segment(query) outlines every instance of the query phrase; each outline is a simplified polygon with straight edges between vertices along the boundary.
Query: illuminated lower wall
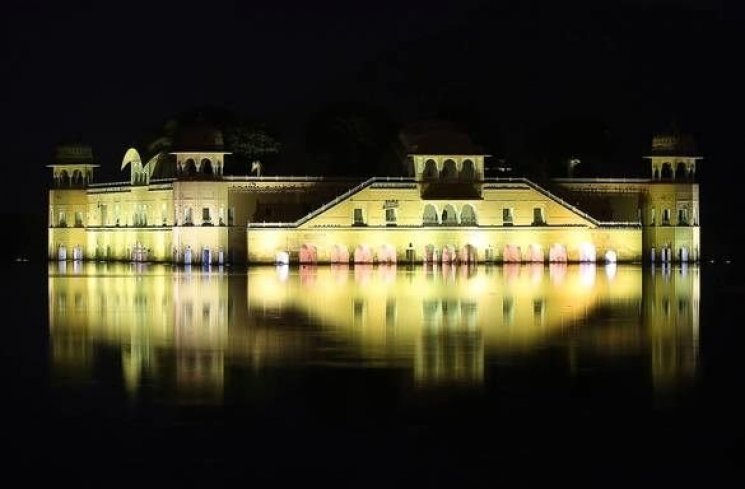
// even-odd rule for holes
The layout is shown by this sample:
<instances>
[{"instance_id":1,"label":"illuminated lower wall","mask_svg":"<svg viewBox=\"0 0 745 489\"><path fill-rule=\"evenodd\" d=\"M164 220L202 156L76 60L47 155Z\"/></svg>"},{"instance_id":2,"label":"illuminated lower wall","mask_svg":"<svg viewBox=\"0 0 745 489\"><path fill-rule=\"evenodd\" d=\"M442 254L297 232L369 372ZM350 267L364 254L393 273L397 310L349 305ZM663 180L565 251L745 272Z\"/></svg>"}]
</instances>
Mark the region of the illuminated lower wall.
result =
<instances>
[{"instance_id":1,"label":"illuminated lower wall","mask_svg":"<svg viewBox=\"0 0 745 489\"><path fill-rule=\"evenodd\" d=\"M459 228L431 227L347 227L343 228L249 228L247 234L248 258L250 262L267 263L276 261L280 253L287 252L291 262L304 261L304 249L320 263L340 261L346 252L349 261L355 261L355 250L361 247L369 250L375 261L384 261L394 250L396 262L408 262L412 255L407 256L407 250L413 250L413 262L425 261L428 246L433 246L440 256L446 247L451 247L456 256L462 257L467 246L471 247L474 261L504 261L505 247L519 248L520 261L534 261L543 255L543 261L548 261L551 247L558 244L565 248L567 261L583 261L583 249L592 248L598 261L602 261L609 250L615 252L618 261L637 261L642 259L642 232L639 228L526 227Z\"/></svg>"}]
</instances>

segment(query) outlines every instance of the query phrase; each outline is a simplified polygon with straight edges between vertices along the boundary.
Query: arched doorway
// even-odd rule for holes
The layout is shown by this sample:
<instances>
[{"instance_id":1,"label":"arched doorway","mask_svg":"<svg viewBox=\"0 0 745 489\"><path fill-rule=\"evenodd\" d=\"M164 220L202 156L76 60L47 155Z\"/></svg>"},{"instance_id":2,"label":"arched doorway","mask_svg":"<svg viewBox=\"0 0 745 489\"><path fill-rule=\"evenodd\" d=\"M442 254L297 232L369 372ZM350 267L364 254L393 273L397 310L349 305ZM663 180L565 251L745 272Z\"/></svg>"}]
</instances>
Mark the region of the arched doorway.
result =
<instances>
[{"instance_id":1,"label":"arched doorway","mask_svg":"<svg viewBox=\"0 0 745 489\"><path fill-rule=\"evenodd\" d=\"M190 158L185 161L185 162L183 166L183 175L186 176L193 176L197 173L195 161Z\"/></svg>"},{"instance_id":2,"label":"arched doorway","mask_svg":"<svg viewBox=\"0 0 745 489\"><path fill-rule=\"evenodd\" d=\"M549 261L552 263L566 263L568 260L567 251L565 246L557 243L550 246L549 252Z\"/></svg>"},{"instance_id":3,"label":"arched doorway","mask_svg":"<svg viewBox=\"0 0 745 489\"><path fill-rule=\"evenodd\" d=\"M675 175L675 179L678 180L685 180L687 176L687 171L685 163L681 162L679 162L676 167Z\"/></svg>"},{"instance_id":4,"label":"arched doorway","mask_svg":"<svg viewBox=\"0 0 745 489\"><path fill-rule=\"evenodd\" d=\"M60 244L57 249L57 259L60 261L65 261L67 258L67 251L65 246L61 244Z\"/></svg>"},{"instance_id":5,"label":"arched doorway","mask_svg":"<svg viewBox=\"0 0 745 489\"><path fill-rule=\"evenodd\" d=\"M612 250L607 250L604 256L604 261L607 263L616 263L618 258L617 255L616 251Z\"/></svg>"},{"instance_id":6,"label":"arched doorway","mask_svg":"<svg viewBox=\"0 0 745 489\"><path fill-rule=\"evenodd\" d=\"M430 204L426 204L424 208L423 215L423 219L422 226L436 226L439 224L437 211L434 205Z\"/></svg>"},{"instance_id":7,"label":"arched doorway","mask_svg":"<svg viewBox=\"0 0 745 489\"><path fill-rule=\"evenodd\" d=\"M211 176L214 175L214 171L211 160L207 158L203 158L201 162L201 173L207 176Z\"/></svg>"},{"instance_id":8,"label":"arched doorway","mask_svg":"<svg viewBox=\"0 0 745 489\"><path fill-rule=\"evenodd\" d=\"M438 173L436 162L432 159L428 159L425 163L424 170L422 175L424 179L437 179Z\"/></svg>"},{"instance_id":9,"label":"arched doorway","mask_svg":"<svg viewBox=\"0 0 745 489\"><path fill-rule=\"evenodd\" d=\"M317 252L316 247L310 244L303 244L299 251L299 263L304 264L315 264L317 261Z\"/></svg>"},{"instance_id":10,"label":"arched doorway","mask_svg":"<svg viewBox=\"0 0 745 489\"><path fill-rule=\"evenodd\" d=\"M212 256L211 251L209 247L203 247L202 252L201 261L203 265L210 265L212 262Z\"/></svg>"},{"instance_id":11,"label":"arched doorway","mask_svg":"<svg viewBox=\"0 0 745 489\"><path fill-rule=\"evenodd\" d=\"M457 169L455 161L451 159L447 159L443 164L441 175L442 179L452 179L457 178Z\"/></svg>"},{"instance_id":12,"label":"arched doorway","mask_svg":"<svg viewBox=\"0 0 745 489\"><path fill-rule=\"evenodd\" d=\"M687 263L689 260L689 251L687 247L680 247L678 251L678 258L679 262L683 263Z\"/></svg>"},{"instance_id":13,"label":"arched doorway","mask_svg":"<svg viewBox=\"0 0 745 489\"><path fill-rule=\"evenodd\" d=\"M457 258L454 246L450 245L446 245L442 251L442 263L445 264L454 263Z\"/></svg>"},{"instance_id":14,"label":"arched doorway","mask_svg":"<svg viewBox=\"0 0 745 489\"><path fill-rule=\"evenodd\" d=\"M338 244L331 247L330 258L330 262L335 264L342 263L349 263L349 253L348 249L344 246Z\"/></svg>"},{"instance_id":15,"label":"arched doorway","mask_svg":"<svg viewBox=\"0 0 745 489\"><path fill-rule=\"evenodd\" d=\"M671 163L667 162L663 163L661 171L661 179L664 180L669 180L673 178L673 172Z\"/></svg>"},{"instance_id":16,"label":"arched doorway","mask_svg":"<svg viewBox=\"0 0 745 489\"><path fill-rule=\"evenodd\" d=\"M460 262L467 264L475 264L477 261L477 254L476 249L472 244L467 244L461 251Z\"/></svg>"},{"instance_id":17,"label":"arched doorway","mask_svg":"<svg viewBox=\"0 0 745 489\"><path fill-rule=\"evenodd\" d=\"M190 247L191 246L187 246L184 251L183 257L184 259L184 264L189 265L191 265L192 261L192 251Z\"/></svg>"},{"instance_id":18,"label":"arched doorway","mask_svg":"<svg viewBox=\"0 0 745 489\"><path fill-rule=\"evenodd\" d=\"M589 262L594 263L596 260L596 250L593 244L587 243L583 243L579 249L579 262Z\"/></svg>"},{"instance_id":19,"label":"arched doorway","mask_svg":"<svg viewBox=\"0 0 745 489\"><path fill-rule=\"evenodd\" d=\"M521 250L519 246L509 244L504 246L503 253L503 262L508 263L518 263L522 261Z\"/></svg>"},{"instance_id":20,"label":"arched doorway","mask_svg":"<svg viewBox=\"0 0 745 489\"><path fill-rule=\"evenodd\" d=\"M442 214L442 225L447 226L454 226L458 224L458 220L456 212L453 206L448 203L444 208Z\"/></svg>"},{"instance_id":21,"label":"arched doorway","mask_svg":"<svg viewBox=\"0 0 745 489\"><path fill-rule=\"evenodd\" d=\"M528 258L527 256L528 261L535 263L543 263L545 258L544 255L543 250L541 246L537 244L531 244L528 248Z\"/></svg>"},{"instance_id":22,"label":"arched doorway","mask_svg":"<svg viewBox=\"0 0 745 489\"><path fill-rule=\"evenodd\" d=\"M425 263L429 263L429 264L438 262L438 255L437 250L434 245L428 244L425 248L424 259Z\"/></svg>"},{"instance_id":23,"label":"arched doorway","mask_svg":"<svg viewBox=\"0 0 745 489\"><path fill-rule=\"evenodd\" d=\"M369 264L373 263L373 253L370 247L366 245L360 245L355 248L354 255L354 263L359 264Z\"/></svg>"},{"instance_id":24,"label":"arched doorway","mask_svg":"<svg viewBox=\"0 0 745 489\"><path fill-rule=\"evenodd\" d=\"M461 179L466 180L475 180L475 169L473 161L469 159L467 159L462 162L462 167L460 175L461 175Z\"/></svg>"},{"instance_id":25,"label":"arched doorway","mask_svg":"<svg viewBox=\"0 0 745 489\"><path fill-rule=\"evenodd\" d=\"M285 251L278 251L275 255L275 264L280 265L288 265L290 260L289 255L289 253Z\"/></svg>"},{"instance_id":26,"label":"arched doorway","mask_svg":"<svg viewBox=\"0 0 745 489\"><path fill-rule=\"evenodd\" d=\"M395 264L397 260L396 251L394 247L386 244L381 246L378 255L378 262L386 264Z\"/></svg>"},{"instance_id":27,"label":"arched doorway","mask_svg":"<svg viewBox=\"0 0 745 489\"><path fill-rule=\"evenodd\" d=\"M477 226L477 221L476 214L474 208L469 204L465 204L461 211L461 225L466 226Z\"/></svg>"}]
</instances>

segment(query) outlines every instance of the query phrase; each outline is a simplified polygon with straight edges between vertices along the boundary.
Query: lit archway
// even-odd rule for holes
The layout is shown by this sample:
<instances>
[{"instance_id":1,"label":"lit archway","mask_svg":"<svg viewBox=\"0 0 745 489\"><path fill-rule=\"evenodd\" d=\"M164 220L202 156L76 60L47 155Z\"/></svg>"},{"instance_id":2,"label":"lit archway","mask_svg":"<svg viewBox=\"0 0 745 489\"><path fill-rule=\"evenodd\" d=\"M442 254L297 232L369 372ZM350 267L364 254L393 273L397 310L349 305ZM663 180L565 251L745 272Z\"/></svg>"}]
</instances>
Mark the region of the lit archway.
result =
<instances>
[{"instance_id":1,"label":"lit archway","mask_svg":"<svg viewBox=\"0 0 745 489\"><path fill-rule=\"evenodd\" d=\"M513 245L504 245L503 254L503 262L508 263L518 263L522 261L521 250L519 246Z\"/></svg>"},{"instance_id":2,"label":"lit archway","mask_svg":"<svg viewBox=\"0 0 745 489\"><path fill-rule=\"evenodd\" d=\"M359 264L369 264L373 263L373 253L370 247L366 245L360 245L355 248L354 253L354 263Z\"/></svg>"},{"instance_id":3,"label":"lit archway","mask_svg":"<svg viewBox=\"0 0 745 489\"><path fill-rule=\"evenodd\" d=\"M461 220L461 225L466 226L477 226L477 219L475 211L473 207L469 204L465 204L461 211L461 215L460 222Z\"/></svg>"},{"instance_id":4,"label":"lit archway","mask_svg":"<svg viewBox=\"0 0 745 489\"><path fill-rule=\"evenodd\" d=\"M550 246L549 252L549 261L552 263L566 263L568 260L567 251L565 246L557 243Z\"/></svg>"},{"instance_id":5,"label":"lit archway","mask_svg":"<svg viewBox=\"0 0 745 489\"><path fill-rule=\"evenodd\" d=\"M457 214L453 206L448 203L444 208L442 214L442 225L449 226L454 226L458 224L458 219Z\"/></svg>"},{"instance_id":6,"label":"lit archway","mask_svg":"<svg viewBox=\"0 0 745 489\"><path fill-rule=\"evenodd\" d=\"M685 247L680 247L678 251L678 261L682 263L685 263L689 261L689 250L688 248L684 246Z\"/></svg>"},{"instance_id":7,"label":"lit archway","mask_svg":"<svg viewBox=\"0 0 745 489\"><path fill-rule=\"evenodd\" d=\"M450 245L446 245L442 250L441 254L442 258L441 260L443 264L447 264L455 262L457 258L454 246Z\"/></svg>"},{"instance_id":8,"label":"lit archway","mask_svg":"<svg viewBox=\"0 0 745 489\"><path fill-rule=\"evenodd\" d=\"M596 260L596 251L595 246L590 243L584 243L580 245L579 252L579 262L587 262L594 263Z\"/></svg>"},{"instance_id":9,"label":"lit archway","mask_svg":"<svg viewBox=\"0 0 745 489\"><path fill-rule=\"evenodd\" d=\"M348 249L344 246L337 244L332 247L330 253L330 262L338 264L339 263L349 263L349 253Z\"/></svg>"},{"instance_id":10,"label":"lit archway","mask_svg":"<svg viewBox=\"0 0 745 489\"><path fill-rule=\"evenodd\" d=\"M425 248L424 259L425 263L433 263L438 262L438 254L436 249L434 245L428 244Z\"/></svg>"},{"instance_id":11,"label":"lit archway","mask_svg":"<svg viewBox=\"0 0 745 489\"><path fill-rule=\"evenodd\" d=\"M439 223L437 210L434 205L430 204L426 204L424 208L423 215L423 226L437 226Z\"/></svg>"},{"instance_id":12,"label":"lit archway","mask_svg":"<svg viewBox=\"0 0 745 489\"><path fill-rule=\"evenodd\" d=\"M477 252L475 247L471 244L467 244L466 246L462 248L460 255L460 262L468 264L473 264L477 262Z\"/></svg>"},{"instance_id":13,"label":"lit archway","mask_svg":"<svg viewBox=\"0 0 745 489\"><path fill-rule=\"evenodd\" d=\"M618 257L616 251L612 250L607 250L604 256L604 261L607 263L616 263Z\"/></svg>"},{"instance_id":14,"label":"lit archway","mask_svg":"<svg viewBox=\"0 0 745 489\"><path fill-rule=\"evenodd\" d=\"M531 244L528 248L528 252L527 261L535 263L543 263L545 258L544 255L543 250L541 246L537 244Z\"/></svg>"},{"instance_id":15,"label":"lit archway","mask_svg":"<svg viewBox=\"0 0 745 489\"><path fill-rule=\"evenodd\" d=\"M396 251L394 247L386 244L381 246L378 253L378 262L386 264L395 264L397 260Z\"/></svg>"},{"instance_id":16,"label":"lit archway","mask_svg":"<svg viewBox=\"0 0 745 489\"><path fill-rule=\"evenodd\" d=\"M299 263L304 264L313 264L317 262L317 251L316 247L310 244L303 244L299 251Z\"/></svg>"}]
</instances>

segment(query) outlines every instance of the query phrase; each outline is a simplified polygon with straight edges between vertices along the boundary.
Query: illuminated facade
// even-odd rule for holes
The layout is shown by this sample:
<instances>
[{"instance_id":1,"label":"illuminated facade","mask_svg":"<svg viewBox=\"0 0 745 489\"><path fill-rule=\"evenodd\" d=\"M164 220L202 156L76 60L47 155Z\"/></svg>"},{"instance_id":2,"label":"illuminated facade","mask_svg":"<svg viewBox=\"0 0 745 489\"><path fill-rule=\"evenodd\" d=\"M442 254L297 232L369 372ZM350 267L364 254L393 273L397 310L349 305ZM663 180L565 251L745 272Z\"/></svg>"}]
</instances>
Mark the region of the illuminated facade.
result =
<instances>
[{"instance_id":1,"label":"illuminated facade","mask_svg":"<svg viewBox=\"0 0 745 489\"><path fill-rule=\"evenodd\" d=\"M413 151L408 161L409 176L373 178L363 181L322 178L225 176L225 152L220 131L196 128L186 132L173 152L156 154L145 163L134 147L125 153L121 170L129 169L129 182L91 183L94 164L90 149L83 146L60 147L53 165L54 187L50 192L48 254L53 260L111 260L217 264L229 262L276 263L409 263L657 261L698 261L700 254L699 192L695 177L697 159L688 140L679 136L657 136L653 142L651 179L557 179L549 189L524 178L485 178L483 151Z\"/></svg>"}]
</instances>

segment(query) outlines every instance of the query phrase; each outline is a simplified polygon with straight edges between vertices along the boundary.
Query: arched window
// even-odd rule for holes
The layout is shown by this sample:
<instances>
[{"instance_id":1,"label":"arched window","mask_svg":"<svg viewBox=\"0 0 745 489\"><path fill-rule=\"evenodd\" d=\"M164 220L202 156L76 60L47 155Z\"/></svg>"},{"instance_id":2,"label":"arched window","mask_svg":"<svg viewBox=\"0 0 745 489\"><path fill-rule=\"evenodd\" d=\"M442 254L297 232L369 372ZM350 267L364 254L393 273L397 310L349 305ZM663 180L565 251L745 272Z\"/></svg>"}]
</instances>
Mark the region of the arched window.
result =
<instances>
[{"instance_id":1,"label":"arched window","mask_svg":"<svg viewBox=\"0 0 745 489\"><path fill-rule=\"evenodd\" d=\"M465 180L474 180L476 175L475 174L475 169L473 161L469 159L467 159L462 162L461 178Z\"/></svg>"},{"instance_id":2,"label":"arched window","mask_svg":"<svg viewBox=\"0 0 745 489\"><path fill-rule=\"evenodd\" d=\"M183 174L186 176L192 176L196 175L197 171L196 170L196 164L194 160L190 158L184 162L183 167Z\"/></svg>"},{"instance_id":3,"label":"arched window","mask_svg":"<svg viewBox=\"0 0 745 489\"><path fill-rule=\"evenodd\" d=\"M443 179L450 179L457 178L457 173L456 162L451 159L449 159L444 162L442 171L441 175Z\"/></svg>"},{"instance_id":4,"label":"arched window","mask_svg":"<svg viewBox=\"0 0 745 489\"><path fill-rule=\"evenodd\" d=\"M461 225L468 226L477 226L477 221L476 214L473 208L469 203L463 206L461 213Z\"/></svg>"},{"instance_id":5,"label":"arched window","mask_svg":"<svg viewBox=\"0 0 745 489\"><path fill-rule=\"evenodd\" d=\"M201 162L201 172L205 175L211 176L215 173L214 172L211 160L206 158L204 158Z\"/></svg>"},{"instance_id":6,"label":"arched window","mask_svg":"<svg viewBox=\"0 0 745 489\"><path fill-rule=\"evenodd\" d=\"M663 163L661 173L661 179L666 180L672 179L673 176L672 167L671 163L667 162Z\"/></svg>"},{"instance_id":7,"label":"arched window","mask_svg":"<svg viewBox=\"0 0 745 489\"><path fill-rule=\"evenodd\" d=\"M438 217L436 208L431 204L427 204L424 209L423 216L423 226L434 226L438 225Z\"/></svg>"},{"instance_id":8,"label":"arched window","mask_svg":"<svg viewBox=\"0 0 745 489\"><path fill-rule=\"evenodd\" d=\"M448 204L445 207L442 213L442 219L441 221L443 225L448 225L452 226L458 224L458 221L456 212L452 205Z\"/></svg>"},{"instance_id":9,"label":"arched window","mask_svg":"<svg viewBox=\"0 0 745 489\"><path fill-rule=\"evenodd\" d=\"M685 180L687 176L687 169L685 163L681 162L680 161L677 165L675 175L675 179L678 180Z\"/></svg>"},{"instance_id":10,"label":"arched window","mask_svg":"<svg viewBox=\"0 0 745 489\"><path fill-rule=\"evenodd\" d=\"M59 178L60 186L69 186L70 182L69 181L69 176L67 171L66 170L62 170L59 175Z\"/></svg>"},{"instance_id":11,"label":"arched window","mask_svg":"<svg viewBox=\"0 0 745 489\"><path fill-rule=\"evenodd\" d=\"M423 179L437 179L438 173L436 162L432 159L428 159L425 163L423 174Z\"/></svg>"}]
</instances>

